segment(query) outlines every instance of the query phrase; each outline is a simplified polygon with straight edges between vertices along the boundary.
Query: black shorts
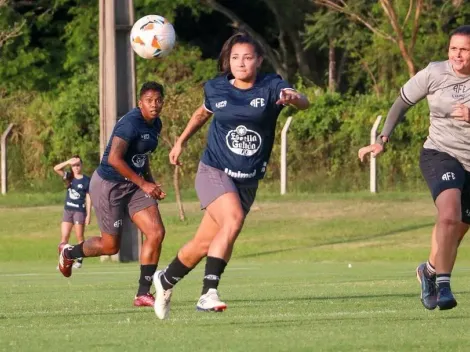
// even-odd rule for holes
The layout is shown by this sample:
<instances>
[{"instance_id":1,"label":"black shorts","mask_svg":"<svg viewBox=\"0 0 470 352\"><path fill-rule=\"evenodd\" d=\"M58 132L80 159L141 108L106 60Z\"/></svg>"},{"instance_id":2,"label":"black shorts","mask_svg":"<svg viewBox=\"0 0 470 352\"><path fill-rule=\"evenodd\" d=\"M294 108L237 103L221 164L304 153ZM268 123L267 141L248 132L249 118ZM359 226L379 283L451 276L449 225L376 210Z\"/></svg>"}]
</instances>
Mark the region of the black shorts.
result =
<instances>
[{"instance_id":1,"label":"black shorts","mask_svg":"<svg viewBox=\"0 0 470 352\"><path fill-rule=\"evenodd\" d=\"M425 179L435 202L440 193L448 189L459 189L461 193L462 222L470 224L470 172L466 171L458 160L446 153L431 149L427 149L423 148L420 157L420 167L422 174Z\"/></svg>"}]
</instances>

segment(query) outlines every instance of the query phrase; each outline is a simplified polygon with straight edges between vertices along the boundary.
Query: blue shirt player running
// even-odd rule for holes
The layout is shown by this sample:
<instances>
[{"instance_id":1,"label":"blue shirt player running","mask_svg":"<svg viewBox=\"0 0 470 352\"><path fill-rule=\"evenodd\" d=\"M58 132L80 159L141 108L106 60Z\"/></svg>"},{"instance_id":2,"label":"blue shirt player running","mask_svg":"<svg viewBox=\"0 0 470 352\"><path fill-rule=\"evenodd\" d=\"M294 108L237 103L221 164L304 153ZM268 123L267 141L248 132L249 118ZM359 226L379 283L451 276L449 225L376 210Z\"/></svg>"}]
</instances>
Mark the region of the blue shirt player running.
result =
<instances>
[{"instance_id":1,"label":"blue shirt player running","mask_svg":"<svg viewBox=\"0 0 470 352\"><path fill-rule=\"evenodd\" d=\"M148 155L156 149L162 124L159 116L163 106L164 92L162 86L155 82L147 82L140 89L139 108L134 108L120 119L115 126L99 166L92 176L90 186L90 193L101 234L101 237L93 237L80 244L73 246L67 244L60 246L59 269L65 277L71 276L74 260L81 257L92 257L117 254L120 244L120 236L123 223L124 212L127 212L132 220L145 236L140 255L141 267L139 286L134 302L134 306L153 306L154 298L150 291L152 277L156 270L160 254L165 231L156 201L166 197L151 175Z\"/></svg>"},{"instance_id":2,"label":"blue shirt player running","mask_svg":"<svg viewBox=\"0 0 470 352\"><path fill-rule=\"evenodd\" d=\"M205 211L202 221L194 237L180 249L177 255L165 270L157 272L154 276L156 292L154 309L158 318L165 319L169 313L171 295L174 285L192 270L203 258L207 256L201 296L197 304L197 309L204 311L222 311L226 309L226 304L220 300L217 289L222 274L231 256L235 241L242 228L246 216L255 198L258 181L264 177L274 142L276 121L284 105L289 104L301 109L306 109L309 105L308 100L289 86L280 76L274 74L262 75L258 70L263 60L262 52L259 44L248 35L241 33L233 36L226 41L220 54L219 67L222 75L206 83L204 87L205 99L204 104L196 110L169 155L171 164L179 164L179 158L188 139L205 124L212 115L215 115L208 132L207 145L199 165L195 183L196 190L202 207Z\"/></svg>"}]
</instances>

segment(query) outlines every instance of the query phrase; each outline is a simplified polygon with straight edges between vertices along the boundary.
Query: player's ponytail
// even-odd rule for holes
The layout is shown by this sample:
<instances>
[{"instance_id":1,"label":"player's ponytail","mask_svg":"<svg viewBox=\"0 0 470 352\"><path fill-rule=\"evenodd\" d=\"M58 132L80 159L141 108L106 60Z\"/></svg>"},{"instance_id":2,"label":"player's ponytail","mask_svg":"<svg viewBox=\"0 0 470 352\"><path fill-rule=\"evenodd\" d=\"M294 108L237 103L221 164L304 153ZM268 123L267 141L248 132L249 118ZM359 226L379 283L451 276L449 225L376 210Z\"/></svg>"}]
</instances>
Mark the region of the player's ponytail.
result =
<instances>
[{"instance_id":1,"label":"player's ponytail","mask_svg":"<svg viewBox=\"0 0 470 352\"><path fill-rule=\"evenodd\" d=\"M71 184L73 180L74 176L73 170L71 170L66 172L65 177L64 179L66 188L70 188Z\"/></svg>"},{"instance_id":2,"label":"player's ponytail","mask_svg":"<svg viewBox=\"0 0 470 352\"><path fill-rule=\"evenodd\" d=\"M230 67L230 56L232 48L235 44L244 43L251 44L254 48L255 51L258 56L263 56L263 51L259 42L245 32L238 32L230 37L224 44L221 51L219 55L218 64L218 69L221 74L227 74L231 72Z\"/></svg>"}]
</instances>

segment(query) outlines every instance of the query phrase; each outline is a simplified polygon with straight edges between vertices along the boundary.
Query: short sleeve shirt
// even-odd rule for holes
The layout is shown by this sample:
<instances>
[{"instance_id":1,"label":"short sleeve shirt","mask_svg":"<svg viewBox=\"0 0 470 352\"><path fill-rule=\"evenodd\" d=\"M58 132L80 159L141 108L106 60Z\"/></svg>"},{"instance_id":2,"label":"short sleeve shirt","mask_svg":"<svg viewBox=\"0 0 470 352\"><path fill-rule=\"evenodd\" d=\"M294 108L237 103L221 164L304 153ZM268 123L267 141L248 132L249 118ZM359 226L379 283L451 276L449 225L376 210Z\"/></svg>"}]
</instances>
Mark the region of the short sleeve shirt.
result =
<instances>
[{"instance_id":1,"label":"short sleeve shirt","mask_svg":"<svg viewBox=\"0 0 470 352\"><path fill-rule=\"evenodd\" d=\"M154 151L158 145L158 140L162 127L162 123L160 118L156 118L151 125L144 119L139 108L135 108L125 115L116 123L100 164L97 170L98 173L103 179L116 182L127 182L127 180L120 174L108 163L108 159L111 148L112 140L115 136L125 140L128 144L128 149L123 159L136 174L143 176L146 170L146 164L148 161L148 155Z\"/></svg>"},{"instance_id":2,"label":"short sleeve shirt","mask_svg":"<svg viewBox=\"0 0 470 352\"><path fill-rule=\"evenodd\" d=\"M470 171L470 124L464 121L456 120L450 116L454 105L458 103L464 104L470 107L470 76L464 77L458 76L454 71L450 62L448 60L440 62L432 62L424 69L420 71L405 84L401 89L400 93L403 100L410 105L414 105L420 100L426 97L429 105L430 113L430 124L428 137L424 144L424 148L433 149L447 153L459 160L467 171Z\"/></svg>"},{"instance_id":3,"label":"short sleeve shirt","mask_svg":"<svg viewBox=\"0 0 470 352\"><path fill-rule=\"evenodd\" d=\"M283 89L292 89L289 84L276 74L259 75L254 85L249 89L239 89L230 83L230 76L221 76L207 82L204 87L204 107L215 115L208 130L207 145L202 157L202 162L210 166L220 169L239 182L244 183L261 179L264 177L274 143L276 122L283 106L275 104Z\"/></svg>"}]
</instances>

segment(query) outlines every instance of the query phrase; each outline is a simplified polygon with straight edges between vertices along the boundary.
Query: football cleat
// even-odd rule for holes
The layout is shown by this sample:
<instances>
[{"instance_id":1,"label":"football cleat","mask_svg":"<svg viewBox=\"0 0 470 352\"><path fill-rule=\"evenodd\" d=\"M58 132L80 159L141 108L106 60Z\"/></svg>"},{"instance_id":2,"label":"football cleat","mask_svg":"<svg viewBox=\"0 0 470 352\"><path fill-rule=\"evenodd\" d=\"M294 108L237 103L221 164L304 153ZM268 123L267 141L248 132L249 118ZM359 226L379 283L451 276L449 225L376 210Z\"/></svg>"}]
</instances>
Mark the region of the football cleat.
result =
<instances>
[{"instance_id":1,"label":"football cleat","mask_svg":"<svg viewBox=\"0 0 470 352\"><path fill-rule=\"evenodd\" d=\"M155 298L154 297L151 293L147 293L147 294L139 296L135 296L134 300L133 305L137 307L153 307L155 302Z\"/></svg>"},{"instance_id":2,"label":"football cleat","mask_svg":"<svg viewBox=\"0 0 470 352\"><path fill-rule=\"evenodd\" d=\"M63 243L61 243L58 248L59 252L59 261L58 266L61 273L66 277L70 277L72 274L72 267L74 263L74 259L69 259L64 256L64 250L67 250L72 247L71 245Z\"/></svg>"},{"instance_id":3,"label":"football cleat","mask_svg":"<svg viewBox=\"0 0 470 352\"><path fill-rule=\"evenodd\" d=\"M218 293L216 289L209 289L207 293L201 296L198 301L196 306L197 310L211 312L211 311L216 312L222 312L228 307L225 303L221 301L218 295Z\"/></svg>"},{"instance_id":4,"label":"football cleat","mask_svg":"<svg viewBox=\"0 0 470 352\"><path fill-rule=\"evenodd\" d=\"M160 280L163 273L163 271L157 271L153 277L153 281L156 289L155 298L154 310L157 317L162 320L168 318L170 309L172 292L172 289L164 290Z\"/></svg>"}]
</instances>

